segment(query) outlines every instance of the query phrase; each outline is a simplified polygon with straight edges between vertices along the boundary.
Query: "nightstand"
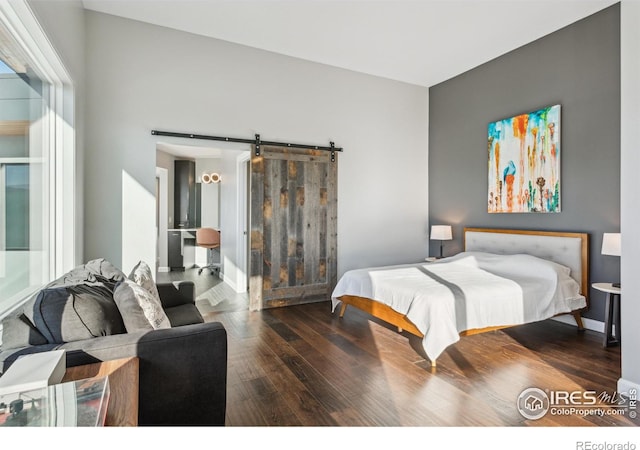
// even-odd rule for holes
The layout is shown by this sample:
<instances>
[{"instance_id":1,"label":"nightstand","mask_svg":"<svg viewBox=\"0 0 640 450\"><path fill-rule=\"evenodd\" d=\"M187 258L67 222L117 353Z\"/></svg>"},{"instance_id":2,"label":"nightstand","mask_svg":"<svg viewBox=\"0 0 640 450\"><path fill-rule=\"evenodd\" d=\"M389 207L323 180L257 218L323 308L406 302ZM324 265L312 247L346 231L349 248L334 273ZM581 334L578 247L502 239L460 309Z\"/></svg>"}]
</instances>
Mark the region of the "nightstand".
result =
<instances>
[{"instance_id":1,"label":"nightstand","mask_svg":"<svg viewBox=\"0 0 640 450\"><path fill-rule=\"evenodd\" d=\"M607 347L619 344L621 336L621 314L620 316L621 291L620 287L614 287L612 283L593 283L591 287L607 294L606 298L605 313L605 330L604 347ZM615 337L613 333L613 325L615 321ZM617 299L617 306L615 304Z\"/></svg>"}]
</instances>

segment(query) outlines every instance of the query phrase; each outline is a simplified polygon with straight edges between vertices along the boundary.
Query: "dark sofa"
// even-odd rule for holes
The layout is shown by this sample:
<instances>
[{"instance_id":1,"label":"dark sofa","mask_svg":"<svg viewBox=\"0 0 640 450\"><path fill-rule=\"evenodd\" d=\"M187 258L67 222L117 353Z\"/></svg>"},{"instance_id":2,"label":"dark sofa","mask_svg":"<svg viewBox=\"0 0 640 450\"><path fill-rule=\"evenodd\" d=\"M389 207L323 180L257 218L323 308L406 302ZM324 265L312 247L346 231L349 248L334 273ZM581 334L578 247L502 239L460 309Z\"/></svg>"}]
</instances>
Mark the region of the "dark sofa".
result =
<instances>
[{"instance_id":1,"label":"dark sofa","mask_svg":"<svg viewBox=\"0 0 640 450\"><path fill-rule=\"evenodd\" d=\"M112 266L99 259L79 267L47 286L43 291L61 289L72 293L65 302L59 330L41 333L33 323L43 325L32 316L43 309L38 301L46 301L46 296L38 295L3 320L3 343L0 349L0 373L3 373L20 355L65 348L68 367L128 357L139 357L139 425L151 425L208 426L225 424L227 372L227 334L221 323L205 323L195 305L195 291L193 282L156 284L164 312L171 323L171 328L126 332L121 324L121 319L108 314L97 314L105 324L89 326L83 332L93 333L97 337L63 342L51 342L52 336L73 334L65 321L72 322L69 316L82 313L87 295L95 295L97 285L99 292L112 292L117 281L125 275L115 269L114 273L108 273Z\"/></svg>"}]
</instances>

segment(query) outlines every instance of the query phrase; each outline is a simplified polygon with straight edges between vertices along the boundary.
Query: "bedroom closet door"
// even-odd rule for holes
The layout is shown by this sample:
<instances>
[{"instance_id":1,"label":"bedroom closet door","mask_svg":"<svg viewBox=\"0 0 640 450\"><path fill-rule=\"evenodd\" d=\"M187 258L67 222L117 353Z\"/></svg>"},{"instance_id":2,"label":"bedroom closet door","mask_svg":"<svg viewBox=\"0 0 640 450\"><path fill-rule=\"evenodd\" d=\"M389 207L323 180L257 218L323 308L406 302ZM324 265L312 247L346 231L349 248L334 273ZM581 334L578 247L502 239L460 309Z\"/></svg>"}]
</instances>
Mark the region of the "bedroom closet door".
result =
<instances>
[{"instance_id":1,"label":"bedroom closet door","mask_svg":"<svg viewBox=\"0 0 640 450\"><path fill-rule=\"evenodd\" d=\"M332 163L330 152L325 151L266 146L261 146L260 156L256 156L253 147L251 163L251 210L249 306L253 310L329 300L337 279L337 155Z\"/></svg>"}]
</instances>

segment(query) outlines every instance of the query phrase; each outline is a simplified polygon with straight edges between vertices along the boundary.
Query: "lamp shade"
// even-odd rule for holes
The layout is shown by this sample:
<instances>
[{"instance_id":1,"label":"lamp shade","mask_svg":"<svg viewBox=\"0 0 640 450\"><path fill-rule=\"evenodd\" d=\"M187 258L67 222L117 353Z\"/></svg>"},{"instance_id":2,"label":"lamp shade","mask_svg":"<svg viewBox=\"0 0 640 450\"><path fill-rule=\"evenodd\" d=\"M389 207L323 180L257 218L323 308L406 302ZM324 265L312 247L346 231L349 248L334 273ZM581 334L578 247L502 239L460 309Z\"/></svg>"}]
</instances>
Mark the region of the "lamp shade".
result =
<instances>
[{"instance_id":1,"label":"lamp shade","mask_svg":"<svg viewBox=\"0 0 640 450\"><path fill-rule=\"evenodd\" d=\"M452 227L447 225L434 225L431 227L430 240L452 240Z\"/></svg>"},{"instance_id":2,"label":"lamp shade","mask_svg":"<svg viewBox=\"0 0 640 450\"><path fill-rule=\"evenodd\" d=\"M604 233L602 245L601 254L605 255L620 256L621 254L621 233Z\"/></svg>"}]
</instances>

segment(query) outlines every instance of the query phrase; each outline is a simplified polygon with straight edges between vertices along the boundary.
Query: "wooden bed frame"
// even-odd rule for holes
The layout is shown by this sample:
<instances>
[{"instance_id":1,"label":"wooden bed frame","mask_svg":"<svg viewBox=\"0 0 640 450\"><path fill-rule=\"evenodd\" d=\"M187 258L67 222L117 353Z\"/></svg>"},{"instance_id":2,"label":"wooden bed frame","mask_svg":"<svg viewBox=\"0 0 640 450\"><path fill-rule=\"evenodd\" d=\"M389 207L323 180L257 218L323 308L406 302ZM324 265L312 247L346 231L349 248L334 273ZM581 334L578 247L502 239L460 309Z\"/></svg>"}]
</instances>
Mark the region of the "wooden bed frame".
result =
<instances>
[{"instance_id":1,"label":"wooden bed frame","mask_svg":"<svg viewBox=\"0 0 640 450\"><path fill-rule=\"evenodd\" d=\"M564 314L573 314L579 331L585 331L581 315L581 311L588 309L588 277L589 273L588 252L589 237L587 233L522 230L495 229L483 228L464 228L464 248L467 249L466 240L467 232L508 234L515 235L524 235L550 237L567 237L580 239L580 249L581 271L579 278L581 293L587 300L587 307ZM344 316L347 306L352 306L396 327L399 332L406 331L421 338L425 337L418 329L406 316L395 311L383 303L368 298L345 295L339 298L341 305L339 313L340 319ZM466 330L460 333L462 337L511 327L516 325L500 326ZM432 367L436 367L436 360L431 361Z\"/></svg>"}]
</instances>

